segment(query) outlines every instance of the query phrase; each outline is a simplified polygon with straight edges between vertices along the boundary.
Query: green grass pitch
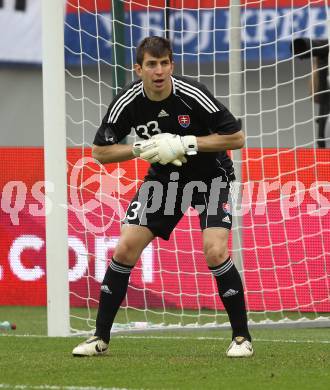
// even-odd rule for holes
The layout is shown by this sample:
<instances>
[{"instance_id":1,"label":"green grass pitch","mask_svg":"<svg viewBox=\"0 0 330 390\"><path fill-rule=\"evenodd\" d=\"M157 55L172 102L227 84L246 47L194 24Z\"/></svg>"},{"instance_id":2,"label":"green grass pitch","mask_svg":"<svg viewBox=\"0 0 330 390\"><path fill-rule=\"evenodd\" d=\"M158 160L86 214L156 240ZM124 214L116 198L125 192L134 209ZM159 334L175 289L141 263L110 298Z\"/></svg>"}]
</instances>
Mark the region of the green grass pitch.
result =
<instances>
[{"instance_id":1,"label":"green grass pitch","mask_svg":"<svg viewBox=\"0 0 330 390\"><path fill-rule=\"evenodd\" d=\"M254 329L252 333L254 340L255 356L248 359L228 359L224 354L230 340L230 332L222 330L204 331L170 331L122 335L113 337L109 355L95 358L72 358L71 353L72 348L84 339L78 337L62 338L46 338L46 308L0 307L0 321L9 320L17 323L17 331L0 332L0 389L78 390L111 389L222 389L226 390L239 389L267 390L306 389L330 389L330 329Z\"/></svg>"}]
</instances>

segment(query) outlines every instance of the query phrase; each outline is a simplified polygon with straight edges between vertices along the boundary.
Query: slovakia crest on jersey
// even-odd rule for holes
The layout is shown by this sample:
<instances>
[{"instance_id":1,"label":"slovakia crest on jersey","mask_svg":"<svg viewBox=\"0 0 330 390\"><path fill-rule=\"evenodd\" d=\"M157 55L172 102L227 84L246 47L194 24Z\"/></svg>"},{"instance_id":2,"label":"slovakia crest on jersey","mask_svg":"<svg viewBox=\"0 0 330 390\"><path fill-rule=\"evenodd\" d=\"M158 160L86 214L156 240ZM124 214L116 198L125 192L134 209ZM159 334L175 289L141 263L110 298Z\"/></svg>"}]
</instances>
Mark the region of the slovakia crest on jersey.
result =
<instances>
[{"instance_id":1,"label":"slovakia crest on jersey","mask_svg":"<svg viewBox=\"0 0 330 390\"><path fill-rule=\"evenodd\" d=\"M178 121L180 125L184 128L187 128L190 124L190 116L188 115L179 115L178 117Z\"/></svg>"}]
</instances>

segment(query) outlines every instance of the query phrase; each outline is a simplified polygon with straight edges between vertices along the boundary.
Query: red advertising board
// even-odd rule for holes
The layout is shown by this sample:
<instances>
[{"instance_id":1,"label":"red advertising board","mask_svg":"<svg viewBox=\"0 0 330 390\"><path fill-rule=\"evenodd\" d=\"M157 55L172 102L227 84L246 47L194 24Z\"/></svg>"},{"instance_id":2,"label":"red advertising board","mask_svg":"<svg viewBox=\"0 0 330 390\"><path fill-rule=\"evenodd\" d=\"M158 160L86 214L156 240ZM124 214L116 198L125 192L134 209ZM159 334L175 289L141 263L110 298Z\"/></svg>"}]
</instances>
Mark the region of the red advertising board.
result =
<instances>
[{"instance_id":1,"label":"red advertising board","mask_svg":"<svg viewBox=\"0 0 330 390\"><path fill-rule=\"evenodd\" d=\"M242 254L244 261L244 277L249 310L280 310L329 311L330 261L330 150L300 149L293 151L285 149L248 149L244 151L243 177L245 184L242 188L244 201L233 211L240 215L243 228ZM68 181L69 244L71 305L85 307L87 298L94 305L99 293L99 285L120 233L120 219L148 167L143 163L132 160L126 163L108 165L105 170L90 159L90 150L84 150L84 157L80 149L68 149ZM42 148L1 148L3 168L0 175L1 200L0 205L0 305L46 305L45 220L43 153ZM169 241L156 240L147 249L132 274L126 303L133 307L163 308L182 307L192 309L222 307L216 296L216 288L203 257L198 218L191 214L183 218Z\"/></svg>"}]
</instances>

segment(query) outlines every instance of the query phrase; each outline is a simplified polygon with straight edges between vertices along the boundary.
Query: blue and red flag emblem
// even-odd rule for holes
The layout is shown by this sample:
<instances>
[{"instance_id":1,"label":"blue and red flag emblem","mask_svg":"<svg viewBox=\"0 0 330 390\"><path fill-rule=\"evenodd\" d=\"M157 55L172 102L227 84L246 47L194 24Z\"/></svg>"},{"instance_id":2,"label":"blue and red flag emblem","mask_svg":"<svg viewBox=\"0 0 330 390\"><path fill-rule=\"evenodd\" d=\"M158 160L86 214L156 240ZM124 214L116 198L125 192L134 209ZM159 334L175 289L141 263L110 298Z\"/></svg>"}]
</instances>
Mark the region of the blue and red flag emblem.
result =
<instances>
[{"instance_id":1,"label":"blue and red flag emblem","mask_svg":"<svg viewBox=\"0 0 330 390\"><path fill-rule=\"evenodd\" d=\"M187 128L190 124L190 116L188 115L179 115L178 117L178 121L179 123L182 127Z\"/></svg>"}]
</instances>

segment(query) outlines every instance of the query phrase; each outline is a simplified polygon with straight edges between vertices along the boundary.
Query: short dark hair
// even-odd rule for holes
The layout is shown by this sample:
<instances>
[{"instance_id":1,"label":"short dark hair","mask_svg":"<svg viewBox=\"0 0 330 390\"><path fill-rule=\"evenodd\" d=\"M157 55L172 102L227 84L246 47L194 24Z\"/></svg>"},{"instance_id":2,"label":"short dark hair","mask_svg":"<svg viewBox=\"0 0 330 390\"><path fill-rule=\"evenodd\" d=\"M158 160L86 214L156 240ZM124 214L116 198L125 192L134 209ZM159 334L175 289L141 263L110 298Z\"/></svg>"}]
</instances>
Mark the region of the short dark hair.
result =
<instances>
[{"instance_id":1,"label":"short dark hair","mask_svg":"<svg viewBox=\"0 0 330 390\"><path fill-rule=\"evenodd\" d=\"M144 56L146 52L155 57L158 58L168 55L171 62L173 61L173 53L170 41L165 38L157 36L151 36L143 39L139 45L136 50L136 61L141 67L143 62Z\"/></svg>"}]
</instances>

